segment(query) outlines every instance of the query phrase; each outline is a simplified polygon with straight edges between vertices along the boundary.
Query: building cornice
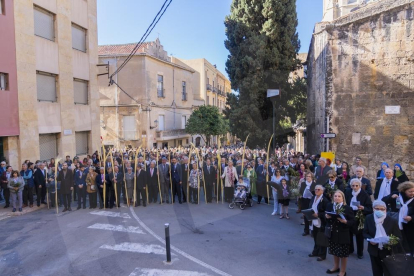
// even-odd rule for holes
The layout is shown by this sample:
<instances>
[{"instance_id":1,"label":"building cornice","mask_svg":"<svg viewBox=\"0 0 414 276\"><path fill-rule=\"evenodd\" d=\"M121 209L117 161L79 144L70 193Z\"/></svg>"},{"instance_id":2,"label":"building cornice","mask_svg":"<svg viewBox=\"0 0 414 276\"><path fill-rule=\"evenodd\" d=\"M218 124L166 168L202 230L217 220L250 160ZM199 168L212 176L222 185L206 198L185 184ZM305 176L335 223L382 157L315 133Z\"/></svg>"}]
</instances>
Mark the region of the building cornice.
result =
<instances>
[{"instance_id":1,"label":"building cornice","mask_svg":"<svg viewBox=\"0 0 414 276\"><path fill-rule=\"evenodd\" d=\"M135 54L134 57L139 56L144 57L148 57L150 58L177 68L193 73L196 71L185 67L168 61L154 57L154 56L146 54L147 53L141 53L139 54ZM115 54L110 55L99 55L99 58L110 58L119 57L123 57L130 56L127 54Z\"/></svg>"}]
</instances>

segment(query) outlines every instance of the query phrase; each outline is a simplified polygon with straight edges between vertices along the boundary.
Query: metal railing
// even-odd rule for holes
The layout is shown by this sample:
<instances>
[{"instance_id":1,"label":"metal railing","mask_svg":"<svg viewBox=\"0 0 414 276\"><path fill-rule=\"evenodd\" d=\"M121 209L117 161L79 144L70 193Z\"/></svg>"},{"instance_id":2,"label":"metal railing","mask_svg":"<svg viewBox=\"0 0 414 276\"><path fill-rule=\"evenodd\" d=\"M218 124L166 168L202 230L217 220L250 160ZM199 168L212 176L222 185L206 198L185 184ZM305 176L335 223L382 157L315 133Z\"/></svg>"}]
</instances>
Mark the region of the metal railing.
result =
<instances>
[{"instance_id":1,"label":"metal railing","mask_svg":"<svg viewBox=\"0 0 414 276\"><path fill-rule=\"evenodd\" d=\"M187 135L187 132L186 134L185 129L178 129L174 130L170 130L158 131L156 132L156 136L157 138L170 137L175 137Z\"/></svg>"},{"instance_id":2,"label":"metal railing","mask_svg":"<svg viewBox=\"0 0 414 276\"><path fill-rule=\"evenodd\" d=\"M209 84L207 84L206 87L207 90L211 91L212 90L212 86Z\"/></svg>"}]
</instances>

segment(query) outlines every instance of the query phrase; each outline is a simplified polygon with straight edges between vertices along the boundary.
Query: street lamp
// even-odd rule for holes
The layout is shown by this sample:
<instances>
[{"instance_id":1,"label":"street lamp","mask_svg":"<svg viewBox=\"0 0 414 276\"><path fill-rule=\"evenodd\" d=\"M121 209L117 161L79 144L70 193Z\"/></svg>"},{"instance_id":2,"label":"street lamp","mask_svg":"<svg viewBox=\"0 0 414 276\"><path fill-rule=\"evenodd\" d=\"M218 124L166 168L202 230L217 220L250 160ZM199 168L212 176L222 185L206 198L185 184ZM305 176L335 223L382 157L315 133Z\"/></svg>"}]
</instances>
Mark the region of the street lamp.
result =
<instances>
[{"instance_id":1,"label":"street lamp","mask_svg":"<svg viewBox=\"0 0 414 276\"><path fill-rule=\"evenodd\" d=\"M150 126L150 129L154 129L158 127L158 120L156 120L154 121L155 125L156 126Z\"/></svg>"}]
</instances>

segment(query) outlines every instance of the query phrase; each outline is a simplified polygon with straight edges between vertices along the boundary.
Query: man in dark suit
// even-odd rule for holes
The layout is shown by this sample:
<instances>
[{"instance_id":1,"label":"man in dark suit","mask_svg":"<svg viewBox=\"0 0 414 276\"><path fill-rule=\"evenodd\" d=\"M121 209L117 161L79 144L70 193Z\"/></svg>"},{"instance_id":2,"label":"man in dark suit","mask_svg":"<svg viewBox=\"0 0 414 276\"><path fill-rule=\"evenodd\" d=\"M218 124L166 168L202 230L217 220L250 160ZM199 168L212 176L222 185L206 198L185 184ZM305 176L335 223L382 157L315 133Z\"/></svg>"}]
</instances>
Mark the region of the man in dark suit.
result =
<instances>
[{"instance_id":1,"label":"man in dark suit","mask_svg":"<svg viewBox=\"0 0 414 276\"><path fill-rule=\"evenodd\" d=\"M399 184L399 182L393 179L393 170L389 168L388 167L385 171L385 178L377 180L374 195L374 199L377 200L377 199L381 200L385 197L393 193L398 193L398 189L397 188Z\"/></svg>"},{"instance_id":2,"label":"man in dark suit","mask_svg":"<svg viewBox=\"0 0 414 276\"><path fill-rule=\"evenodd\" d=\"M34 179L35 185L37 188L37 205L39 208L40 204L41 203L46 205L45 198L43 191L44 190L46 189L46 175L44 163L40 163L34 174Z\"/></svg>"},{"instance_id":3,"label":"man in dark suit","mask_svg":"<svg viewBox=\"0 0 414 276\"><path fill-rule=\"evenodd\" d=\"M79 210L81 207L81 200L83 203L83 209L86 209L86 180L87 174L85 171L85 167L82 165L80 165L80 169L76 172L75 177L75 184L77 187L78 202L78 206L77 209Z\"/></svg>"},{"instance_id":4,"label":"man in dark suit","mask_svg":"<svg viewBox=\"0 0 414 276\"><path fill-rule=\"evenodd\" d=\"M172 202L174 202L175 196L176 195L177 195L179 203L180 204L182 204L181 194L182 184L182 180L181 182L182 176L181 166L177 163L177 159L175 157L170 161L172 162L171 167L171 177L173 189L172 194Z\"/></svg>"},{"instance_id":5,"label":"man in dark suit","mask_svg":"<svg viewBox=\"0 0 414 276\"><path fill-rule=\"evenodd\" d=\"M140 206L141 200L141 198L142 196L143 206L146 207L146 188L147 180L146 182L147 177L146 172L142 169L142 165L140 164L137 165L136 178L136 186L137 184L136 191L136 200L135 207Z\"/></svg>"},{"instance_id":6,"label":"man in dark suit","mask_svg":"<svg viewBox=\"0 0 414 276\"><path fill-rule=\"evenodd\" d=\"M365 220L365 224L363 232L363 237L366 239L372 239L376 237L377 229L377 225L381 225L384 229L387 236L393 235L397 237L401 240L402 236L401 232L398 226L398 222L392 218L388 216L384 217L387 212L387 208L385 203L381 200L377 200L373 202L374 214L367 215ZM368 242L368 252L370 256L373 275L391 275L388 271L384 265L382 261L386 256L391 255L391 251L384 248L379 249L378 244L373 242ZM375 220L383 220L382 223L377 224Z\"/></svg>"},{"instance_id":7,"label":"man in dark suit","mask_svg":"<svg viewBox=\"0 0 414 276\"><path fill-rule=\"evenodd\" d=\"M217 179L217 173L215 167L211 165L211 160L207 158L206 165L203 169L204 171L204 179L206 186L206 191L207 202L210 203L212 202L212 190Z\"/></svg>"},{"instance_id":8,"label":"man in dark suit","mask_svg":"<svg viewBox=\"0 0 414 276\"><path fill-rule=\"evenodd\" d=\"M331 169L332 171L332 168L326 165L326 159L322 157L320 159L319 157L318 165L315 171L315 179L317 179L323 176L326 176Z\"/></svg>"},{"instance_id":9,"label":"man in dark suit","mask_svg":"<svg viewBox=\"0 0 414 276\"><path fill-rule=\"evenodd\" d=\"M62 166L62 170L58 173L57 180L57 181L61 183L59 193L62 195L63 199L63 203L64 207L63 212L70 211L72 211L71 206L71 194L73 190L73 185L74 181L73 176L73 172L68 167L68 165L65 161Z\"/></svg>"},{"instance_id":10,"label":"man in dark suit","mask_svg":"<svg viewBox=\"0 0 414 276\"><path fill-rule=\"evenodd\" d=\"M118 166L114 166L114 170L113 172L109 174L109 178L110 178L113 184L111 188L111 192L113 192L113 196L110 197L110 200L109 205L111 209L114 205L115 201L117 201L116 203L119 208L120 206L120 199L122 186L124 185L124 180L123 175L120 171Z\"/></svg>"},{"instance_id":11,"label":"man in dark suit","mask_svg":"<svg viewBox=\"0 0 414 276\"><path fill-rule=\"evenodd\" d=\"M147 174L147 182L149 191L149 203L153 202L154 203L158 202L157 201L159 188L158 183L157 168L155 167L156 163L156 162L154 159L152 162L151 160L150 166L146 172Z\"/></svg>"},{"instance_id":12,"label":"man in dark suit","mask_svg":"<svg viewBox=\"0 0 414 276\"><path fill-rule=\"evenodd\" d=\"M182 161L181 167L182 177L182 184L181 186L182 190L183 202L186 202L187 200L187 196L188 176L189 169L188 166L188 158L186 157L184 157Z\"/></svg>"},{"instance_id":13,"label":"man in dark suit","mask_svg":"<svg viewBox=\"0 0 414 276\"><path fill-rule=\"evenodd\" d=\"M268 203L267 192L266 190L267 188L265 181L266 183L266 174L267 172L263 163L263 160L259 159L259 164L256 170L257 178L257 188L258 200L257 202L259 205L263 196L265 200L266 205Z\"/></svg>"},{"instance_id":14,"label":"man in dark suit","mask_svg":"<svg viewBox=\"0 0 414 276\"><path fill-rule=\"evenodd\" d=\"M372 195L373 193L371 184L369 179L365 178L364 175L365 172L363 167L357 167L355 170L356 175L351 178L348 184L348 189L351 189L350 184L351 180L355 178L359 179L362 184L361 189L365 191L368 195Z\"/></svg>"},{"instance_id":15,"label":"man in dark suit","mask_svg":"<svg viewBox=\"0 0 414 276\"><path fill-rule=\"evenodd\" d=\"M96 177L96 185L97 185L100 197L100 205L99 209L102 209L108 207L108 192L109 188L108 184L109 180L108 174L104 173L104 169L102 166L99 171L99 173ZM106 201L104 206L104 186L105 182L107 182L105 199Z\"/></svg>"},{"instance_id":16,"label":"man in dark suit","mask_svg":"<svg viewBox=\"0 0 414 276\"><path fill-rule=\"evenodd\" d=\"M162 163L158 165L159 178L160 186L161 190L162 202L169 203L169 198L170 180L170 176L169 174L170 168L169 164L166 163L167 159L168 158L164 157L162 159Z\"/></svg>"}]
</instances>

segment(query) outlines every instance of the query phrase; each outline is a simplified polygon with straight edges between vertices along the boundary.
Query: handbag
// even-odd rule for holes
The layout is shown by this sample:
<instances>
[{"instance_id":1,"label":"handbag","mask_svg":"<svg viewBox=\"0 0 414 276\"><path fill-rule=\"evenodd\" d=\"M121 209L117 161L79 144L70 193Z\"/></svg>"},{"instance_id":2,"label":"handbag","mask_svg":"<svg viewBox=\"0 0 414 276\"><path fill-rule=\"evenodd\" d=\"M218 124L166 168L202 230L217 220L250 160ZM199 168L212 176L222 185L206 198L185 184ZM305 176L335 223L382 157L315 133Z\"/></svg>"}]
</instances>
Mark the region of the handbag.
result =
<instances>
[{"instance_id":1,"label":"handbag","mask_svg":"<svg viewBox=\"0 0 414 276\"><path fill-rule=\"evenodd\" d=\"M92 191L95 191L96 188L95 185L91 185L90 188Z\"/></svg>"},{"instance_id":2,"label":"handbag","mask_svg":"<svg viewBox=\"0 0 414 276\"><path fill-rule=\"evenodd\" d=\"M331 237L332 227L327 225L326 227L325 225L325 229L324 234L329 240Z\"/></svg>"},{"instance_id":3,"label":"handbag","mask_svg":"<svg viewBox=\"0 0 414 276\"><path fill-rule=\"evenodd\" d=\"M409 254L407 255L400 241L399 245L403 248L402 253L397 253L397 255L394 251L394 247L392 247L392 255L386 256L382 261L384 265L388 270L390 274L390 275L397 276L404 276L408 275L407 272L412 271L414 271L414 257Z\"/></svg>"},{"instance_id":4,"label":"handbag","mask_svg":"<svg viewBox=\"0 0 414 276\"><path fill-rule=\"evenodd\" d=\"M316 245L319 246L324 247L328 247L329 245L329 239L325 234L325 233L321 231L317 233L316 240ZM325 229L326 231L326 228Z\"/></svg>"}]
</instances>

